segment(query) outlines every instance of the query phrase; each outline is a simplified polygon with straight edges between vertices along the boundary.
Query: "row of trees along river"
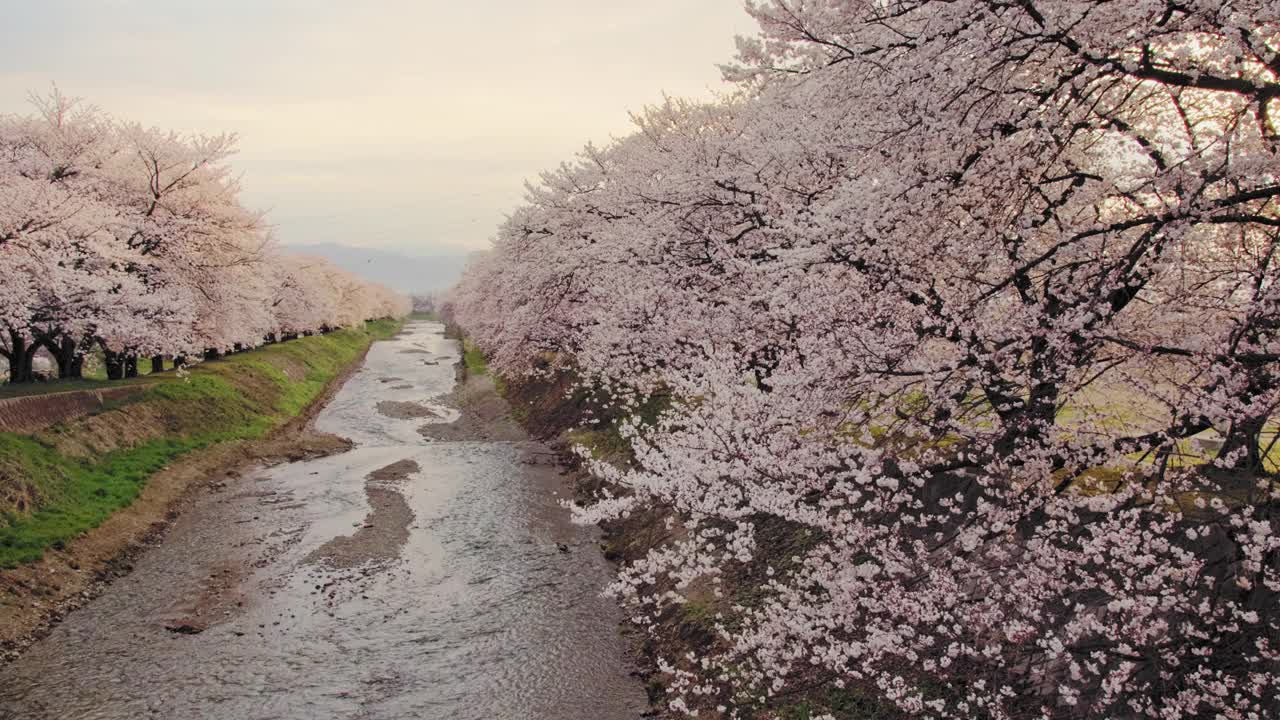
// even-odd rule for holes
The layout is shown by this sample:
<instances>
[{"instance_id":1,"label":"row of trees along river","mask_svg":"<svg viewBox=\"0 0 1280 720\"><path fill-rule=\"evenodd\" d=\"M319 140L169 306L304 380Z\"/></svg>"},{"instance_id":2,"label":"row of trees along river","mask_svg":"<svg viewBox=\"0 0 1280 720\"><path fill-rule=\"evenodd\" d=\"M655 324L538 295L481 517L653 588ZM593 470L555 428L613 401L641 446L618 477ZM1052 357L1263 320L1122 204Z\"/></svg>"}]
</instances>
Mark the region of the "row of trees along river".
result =
<instances>
[{"instance_id":1,"label":"row of trees along river","mask_svg":"<svg viewBox=\"0 0 1280 720\"><path fill-rule=\"evenodd\" d=\"M585 520L667 516L667 540L623 567L614 589L659 646L673 709L751 713L812 691L814 716L866 699L889 706L886 717L1268 718L1280 710L1280 535L1274 417L1280 400L1280 135L1280 4L1267 0L1220 2L862 1L762 0L749 6L760 27L724 71L736 88L717 102L669 101L636 114L637 130L544 175L455 293L452 311L499 371L510 377L572 369L591 392L604 395L635 460L622 466L589 460L611 490L579 511ZM682 647L669 631L673 617L706 626L705 641Z\"/></svg>"},{"instance_id":2,"label":"row of trees along river","mask_svg":"<svg viewBox=\"0 0 1280 720\"><path fill-rule=\"evenodd\" d=\"M151 357L152 370L162 370L166 357L178 364L288 338L358 324L367 319L407 315L410 301L389 289L363 280L320 259L287 253L274 244L263 215L242 206L238 182L229 161L236 149L235 135L188 136L117 119L56 91L33 99L33 115L0 117L0 346L0 354L8 363L11 383L37 380L32 361L41 347L53 354L59 378L81 377L85 359L100 352L110 379L136 375L138 357Z\"/></svg>"}]
</instances>

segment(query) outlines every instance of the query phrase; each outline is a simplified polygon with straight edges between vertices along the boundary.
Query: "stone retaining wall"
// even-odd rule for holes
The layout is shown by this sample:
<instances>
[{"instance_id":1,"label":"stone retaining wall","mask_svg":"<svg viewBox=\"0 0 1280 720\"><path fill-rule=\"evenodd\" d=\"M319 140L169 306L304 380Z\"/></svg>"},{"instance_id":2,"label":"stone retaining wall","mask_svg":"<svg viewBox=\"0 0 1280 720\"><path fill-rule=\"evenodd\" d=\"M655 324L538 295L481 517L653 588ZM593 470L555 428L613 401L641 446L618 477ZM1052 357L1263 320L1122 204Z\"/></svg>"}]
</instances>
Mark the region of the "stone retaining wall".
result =
<instances>
[{"instance_id":1,"label":"stone retaining wall","mask_svg":"<svg viewBox=\"0 0 1280 720\"><path fill-rule=\"evenodd\" d=\"M82 390L0 399L0 431L29 434L61 422L84 416L103 407L107 401L121 398L142 390L143 385L129 385L97 390Z\"/></svg>"}]
</instances>

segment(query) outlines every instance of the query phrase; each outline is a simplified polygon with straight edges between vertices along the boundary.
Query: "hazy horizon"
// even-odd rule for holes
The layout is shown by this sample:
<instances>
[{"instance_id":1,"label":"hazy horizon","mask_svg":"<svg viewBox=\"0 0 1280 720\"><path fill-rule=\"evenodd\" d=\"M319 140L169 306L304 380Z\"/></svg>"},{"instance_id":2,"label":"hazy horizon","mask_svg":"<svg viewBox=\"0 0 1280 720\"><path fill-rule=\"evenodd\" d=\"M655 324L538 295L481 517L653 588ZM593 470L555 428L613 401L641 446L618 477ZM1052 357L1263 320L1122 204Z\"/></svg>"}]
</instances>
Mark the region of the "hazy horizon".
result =
<instances>
[{"instance_id":1,"label":"hazy horizon","mask_svg":"<svg viewBox=\"0 0 1280 720\"><path fill-rule=\"evenodd\" d=\"M0 77L0 113L28 113L27 95L56 86L123 119L195 133L238 132L241 151L233 163L242 174L246 204L266 211L277 238L287 245L335 244L415 255L459 255L485 247L503 216L521 201L524 181L570 157L588 141L603 142L630 129L628 113L672 96L710 97L720 85L717 64L733 57L733 36L755 28L739 0L704 0L696 4L671 0L617 7L579 0L531 4L499 0L467 6L388 0L358 6L334 2L236 0L216 5L161 4L142 0L54 0L12 8L0 36L10 50Z\"/></svg>"}]
</instances>

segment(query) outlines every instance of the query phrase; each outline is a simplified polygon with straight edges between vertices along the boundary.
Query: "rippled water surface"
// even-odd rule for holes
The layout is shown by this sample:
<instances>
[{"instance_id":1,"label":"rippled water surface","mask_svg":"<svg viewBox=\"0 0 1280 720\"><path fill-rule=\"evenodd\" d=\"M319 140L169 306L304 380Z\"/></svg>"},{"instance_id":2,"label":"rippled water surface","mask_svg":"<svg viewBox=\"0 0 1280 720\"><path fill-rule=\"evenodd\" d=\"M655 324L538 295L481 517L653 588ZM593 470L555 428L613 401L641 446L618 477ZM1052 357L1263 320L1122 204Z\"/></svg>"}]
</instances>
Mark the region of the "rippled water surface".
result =
<instances>
[{"instance_id":1,"label":"rippled water surface","mask_svg":"<svg viewBox=\"0 0 1280 720\"><path fill-rule=\"evenodd\" d=\"M395 340L375 344L363 366L318 417L317 428L353 439L357 448L341 455L281 466L230 480L178 520L163 544L144 554L134 570L0 673L0 718L490 718L585 719L636 718L644 708L642 689L629 671L616 608L598 595L609 574L589 530L573 527L556 503L562 482L547 450L533 442L437 442L416 432L424 422L449 422L457 413L437 401L451 389L459 350L436 323L418 323ZM377 410L382 401L421 402L429 417L399 420Z\"/></svg>"}]
</instances>

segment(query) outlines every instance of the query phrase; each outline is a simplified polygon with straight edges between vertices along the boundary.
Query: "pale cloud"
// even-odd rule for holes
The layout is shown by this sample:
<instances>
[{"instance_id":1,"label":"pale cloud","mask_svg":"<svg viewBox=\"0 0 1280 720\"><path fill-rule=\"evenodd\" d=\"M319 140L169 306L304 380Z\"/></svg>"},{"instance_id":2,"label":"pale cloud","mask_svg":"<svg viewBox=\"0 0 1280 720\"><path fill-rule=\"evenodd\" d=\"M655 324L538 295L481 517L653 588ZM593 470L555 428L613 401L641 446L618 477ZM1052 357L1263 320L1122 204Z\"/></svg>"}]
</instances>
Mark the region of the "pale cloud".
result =
<instances>
[{"instance_id":1,"label":"pale cloud","mask_svg":"<svg viewBox=\"0 0 1280 720\"><path fill-rule=\"evenodd\" d=\"M287 242L337 242L432 252L483 246L502 217L521 199L523 181L573 155L586 141L603 141L629 130L628 113L669 95L707 97L721 88L716 63L731 59L734 35L753 31L739 0L658 0L631 2L478 0L474 2L227 0L218 3L147 0L47 0L41 3L13 3L0 34L7 56L0 70L0 111L24 111L26 93L55 83L121 117L192 132L238 131L242 138L239 158L248 202L269 210L278 235Z\"/></svg>"}]
</instances>

